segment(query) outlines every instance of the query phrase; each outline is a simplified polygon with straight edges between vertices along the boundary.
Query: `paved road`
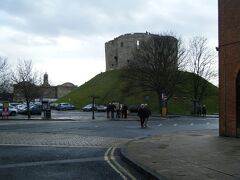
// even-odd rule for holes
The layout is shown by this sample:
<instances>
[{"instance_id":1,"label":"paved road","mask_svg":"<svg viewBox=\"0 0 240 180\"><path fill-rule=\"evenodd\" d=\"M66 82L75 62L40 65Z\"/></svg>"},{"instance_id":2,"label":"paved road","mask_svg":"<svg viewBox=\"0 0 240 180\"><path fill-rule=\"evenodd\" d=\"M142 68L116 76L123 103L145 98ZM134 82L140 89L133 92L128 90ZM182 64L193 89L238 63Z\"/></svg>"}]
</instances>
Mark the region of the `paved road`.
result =
<instances>
[{"instance_id":1,"label":"paved road","mask_svg":"<svg viewBox=\"0 0 240 180\"><path fill-rule=\"evenodd\" d=\"M96 120L91 120L91 113L83 113L80 119L55 121L26 120L12 121L0 121L0 179L79 179L146 179L143 175L137 172L119 159L119 146L123 143L131 139L159 134L173 133L181 131L191 131L209 129L218 129L218 119L214 118L200 118L180 117L167 119L153 118L149 123L149 128L145 129L141 129L138 121L112 120L106 120L103 113L96 114ZM73 115L76 112L68 112ZM69 115L66 112L66 117Z\"/></svg>"}]
</instances>

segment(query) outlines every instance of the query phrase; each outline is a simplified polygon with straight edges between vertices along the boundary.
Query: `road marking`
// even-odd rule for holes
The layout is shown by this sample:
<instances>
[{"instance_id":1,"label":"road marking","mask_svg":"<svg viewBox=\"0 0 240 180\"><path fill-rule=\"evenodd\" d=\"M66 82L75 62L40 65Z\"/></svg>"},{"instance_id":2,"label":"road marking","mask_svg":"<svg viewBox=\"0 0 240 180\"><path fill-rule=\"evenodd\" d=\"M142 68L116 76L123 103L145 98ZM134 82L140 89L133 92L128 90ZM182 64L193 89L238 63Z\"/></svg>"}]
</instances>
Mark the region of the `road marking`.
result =
<instances>
[{"instance_id":1,"label":"road marking","mask_svg":"<svg viewBox=\"0 0 240 180\"><path fill-rule=\"evenodd\" d=\"M207 122L206 124L209 125L211 123Z\"/></svg>"},{"instance_id":2,"label":"road marking","mask_svg":"<svg viewBox=\"0 0 240 180\"><path fill-rule=\"evenodd\" d=\"M190 123L190 126L193 126L194 124L195 123Z\"/></svg>"},{"instance_id":3,"label":"road marking","mask_svg":"<svg viewBox=\"0 0 240 180\"><path fill-rule=\"evenodd\" d=\"M112 148L111 146L110 149L109 147L105 153L104 158L104 160L119 174L124 180L127 180L127 177L122 174L111 162L108 156L110 155L108 155L110 151Z\"/></svg>"},{"instance_id":4,"label":"road marking","mask_svg":"<svg viewBox=\"0 0 240 180\"><path fill-rule=\"evenodd\" d=\"M116 150L115 146L114 148L112 148L111 152L111 156L110 157L113 162L119 169L133 180L136 180L136 178L122 166L116 161L114 155L114 151Z\"/></svg>"},{"instance_id":5,"label":"road marking","mask_svg":"<svg viewBox=\"0 0 240 180\"><path fill-rule=\"evenodd\" d=\"M160 126L162 126L162 124L157 125Z\"/></svg>"},{"instance_id":6,"label":"road marking","mask_svg":"<svg viewBox=\"0 0 240 180\"><path fill-rule=\"evenodd\" d=\"M177 126L178 124L177 123L172 126Z\"/></svg>"}]
</instances>

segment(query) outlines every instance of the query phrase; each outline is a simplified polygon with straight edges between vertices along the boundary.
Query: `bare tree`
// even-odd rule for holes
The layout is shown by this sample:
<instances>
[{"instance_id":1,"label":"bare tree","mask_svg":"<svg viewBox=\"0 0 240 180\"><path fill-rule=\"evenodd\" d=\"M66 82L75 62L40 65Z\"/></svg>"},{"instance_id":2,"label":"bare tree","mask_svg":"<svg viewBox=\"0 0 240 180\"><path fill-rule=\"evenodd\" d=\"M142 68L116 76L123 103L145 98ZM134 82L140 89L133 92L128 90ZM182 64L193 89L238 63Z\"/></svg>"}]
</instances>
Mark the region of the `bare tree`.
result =
<instances>
[{"instance_id":1,"label":"bare tree","mask_svg":"<svg viewBox=\"0 0 240 180\"><path fill-rule=\"evenodd\" d=\"M196 113L196 103L200 103L206 91L208 85L208 81L217 76L217 74L215 68L214 69L216 55L213 50L209 48L207 38L200 36L195 36L190 40L189 47L189 62L188 71L192 73L192 97L194 104L194 113Z\"/></svg>"},{"instance_id":2,"label":"bare tree","mask_svg":"<svg viewBox=\"0 0 240 180\"><path fill-rule=\"evenodd\" d=\"M179 70L183 68L185 55L185 50L183 47L180 39L172 36L166 35L153 35L146 41L142 41L133 53L133 60L130 61L129 66L127 66L123 74L123 78L127 83L127 88L131 90L139 90L143 92L148 91L157 93L159 104L159 109L161 113L163 100L161 95L164 94L169 98L173 95L176 85L179 80L180 74Z\"/></svg>"},{"instance_id":3,"label":"bare tree","mask_svg":"<svg viewBox=\"0 0 240 180\"><path fill-rule=\"evenodd\" d=\"M3 93L9 92L10 87L9 74L9 67L7 62L7 58L1 57L0 58L0 92Z\"/></svg>"},{"instance_id":4,"label":"bare tree","mask_svg":"<svg viewBox=\"0 0 240 180\"><path fill-rule=\"evenodd\" d=\"M30 110L30 102L36 98L40 97L41 93L39 87L38 89L38 85L42 82L40 82L40 78L37 72L33 70L32 61L30 60L22 60L24 61L20 61L15 70L12 74L12 80L15 85L14 86L14 93L19 95L22 96L25 100L27 104L28 119L29 118L31 117Z\"/></svg>"}]
</instances>

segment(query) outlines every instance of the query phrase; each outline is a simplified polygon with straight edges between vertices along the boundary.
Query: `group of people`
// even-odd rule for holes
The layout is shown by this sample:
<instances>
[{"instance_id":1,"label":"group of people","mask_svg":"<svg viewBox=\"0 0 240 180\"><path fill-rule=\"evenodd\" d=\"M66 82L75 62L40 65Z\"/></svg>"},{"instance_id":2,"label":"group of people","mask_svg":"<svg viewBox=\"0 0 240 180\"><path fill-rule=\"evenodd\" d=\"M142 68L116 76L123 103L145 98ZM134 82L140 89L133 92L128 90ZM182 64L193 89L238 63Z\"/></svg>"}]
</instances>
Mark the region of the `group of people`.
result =
<instances>
[{"instance_id":1,"label":"group of people","mask_svg":"<svg viewBox=\"0 0 240 180\"><path fill-rule=\"evenodd\" d=\"M106 109L107 114L107 118L111 118L112 119L116 117L117 118L127 118L128 110L128 108L126 104L122 104L118 102L112 102L107 105L107 111ZM146 104L141 104L141 105L138 109L138 115L140 119L141 126L142 128L147 127L147 124L149 116L151 116L151 111L148 105ZM115 117L115 113L116 111L116 115Z\"/></svg>"},{"instance_id":2,"label":"group of people","mask_svg":"<svg viewBox=\"0 0 240 180\"><path fill-rule=\"evenodd\" d=\"M204 116L205 118L207 111L206 106L204 105L197 105L197 109L196 107L197 111L197 115L200 116Z\"/></svg>"},{"instance_id":3,"label":"group of people","mask_svg":"<svg viewBox=\"0 0 240 180\"><path fill-rule=\"evenodd\" d=\"M146 127L145 128L148 126L147 124L149 116L151 116L151 112L149 106L146 104L141 104L140 108L138 110L138 115L140 119L141 127L142 128Z\"/></svg>"},{"instance_id":4,"label":"group of people","mask_svg":"<svg viewBox=\"0 0 240 180\"><path fill-rule=\"evenodd\" d=\"M127 114L128 108L126 104L120 104L118 101L117 103L111 102L113 103L109 103L107 106L107 118L110 118L111 116L112 120L115 116L115 111L116 113L116 118L121 118L119 117L126 118L127 118Z\"/></svg>"}]
</instances>

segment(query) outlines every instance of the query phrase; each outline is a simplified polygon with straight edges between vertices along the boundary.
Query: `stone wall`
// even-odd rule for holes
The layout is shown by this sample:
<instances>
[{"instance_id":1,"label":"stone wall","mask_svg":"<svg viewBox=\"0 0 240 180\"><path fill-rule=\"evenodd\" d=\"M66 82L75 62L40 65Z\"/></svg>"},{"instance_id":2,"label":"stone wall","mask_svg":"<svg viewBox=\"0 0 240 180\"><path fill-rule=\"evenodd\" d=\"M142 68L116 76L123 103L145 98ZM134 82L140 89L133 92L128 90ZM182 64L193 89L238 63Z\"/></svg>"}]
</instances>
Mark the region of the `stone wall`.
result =
<instances>
[{"instance_id":1,"label":"stone wall","mask_svg":"<svg viewBox=\"0 0 240 180\"><path fill-rule=\"evenodd\" d=\"M236 87L237 89L236 82L237 76L240 69L240 8L240 0L219 0L219 49L218 47L219 53L219 86L220 94L219 98L220 102L220 136L230 136L234 137L239 136L237 133L237 98Z\"/></svg>"},{"instance_id":2,"label":"stone wall","mask_svg":"<svg viewBox=\"0 0 240 180\"><path fill-rule=\"evenodd\" d=\"M59 98L69 93L73 90L77 88L76 86L69 86L59 85L61 86L57 86L57 98Z\"/></svg>"},{"instance_id":3,"label":"stone wall","mask_svg":"<svg viewBox=\"0 0 240 180\"><path fill-rule=\"evenodd\" d=\"M55 86L41 86L39 87L41 92L42 98L56 99L58 98L57 93L57 87Z\"/></svg>"},{"instance_id":4,"label":"stone wall","mask_svg":"<svg viewBox=\"0 0 240 180\"><path fill-rule=\"evenodd\" d=\"M40 91L39 95L40 93L39 97L34 98L36 99L43 99L41 98L48 99L57 99L69 93L73 90L77 88L77 86L76 86L71 83L66 83L61 85L55 86L45 85L39 86L36 88ZM22 93L21 89L18 85L14 85L14 101L25 101L24 95Z\"/></svg>"}]
</instances>

